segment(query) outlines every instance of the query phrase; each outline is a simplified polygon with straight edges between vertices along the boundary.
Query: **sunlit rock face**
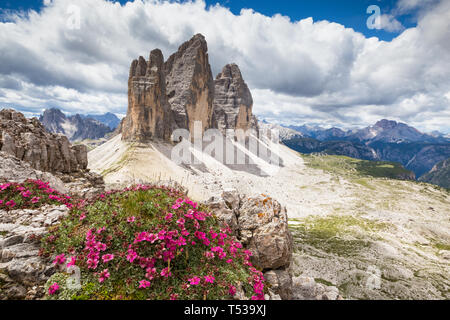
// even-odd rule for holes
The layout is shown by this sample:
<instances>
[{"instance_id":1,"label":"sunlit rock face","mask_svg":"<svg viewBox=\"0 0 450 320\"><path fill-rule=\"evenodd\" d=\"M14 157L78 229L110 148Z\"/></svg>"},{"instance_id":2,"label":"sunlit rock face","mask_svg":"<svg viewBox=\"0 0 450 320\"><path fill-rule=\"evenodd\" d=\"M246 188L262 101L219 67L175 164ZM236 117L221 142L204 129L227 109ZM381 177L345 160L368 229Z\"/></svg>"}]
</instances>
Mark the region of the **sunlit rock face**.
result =
<instances>
[{"instance_id":1,"label":"sunlit rock face","mask_svg":"<svg viewBox=\"0 0 450 320\"><path fill-rule=\"evenodd\" d=\"M166 81L167 85L166 88L174 119L177 127L187 129L193 132L194 124L195 121L202 121L202 131L212 127L212 120L214 93L214 82L208 57L208 50L206 41L203 35L197 34L191 39L180 46L177 52L172 55L165 64Z\"/></svg>"},{"instance_id":2,"label":"sunlit rock face","mask_svg":"<svg viewBox=\"0 0 450 320\"><path fill-rule=\"evenodd\" d=\"M252 114L253 101L251 93L241 74L239 67L235 64L228 64L223 68L222 72L218 74L215 80L215 93L214 102L213 125L224 133L229 129L241 129L245 131L251 128L252 124L255 120Z\"/></svg>"},{"instance_id":3,"label":"sunlit rock face","mask_svg":"<svg viewBox=\"0 0 450 320\"><path fill-rule=\"evenodd\" d=\"M149 61L147 61L142 57L132 62L130 69L128 84L128 108L127 115L122 124L122 139L126 141L138 141L142 142L154 139L169 139L172 129L172 122L170 106L167 98L164 68L164 60L162 52L158 49L151 51Z\"/></svg>"}]
</instances>

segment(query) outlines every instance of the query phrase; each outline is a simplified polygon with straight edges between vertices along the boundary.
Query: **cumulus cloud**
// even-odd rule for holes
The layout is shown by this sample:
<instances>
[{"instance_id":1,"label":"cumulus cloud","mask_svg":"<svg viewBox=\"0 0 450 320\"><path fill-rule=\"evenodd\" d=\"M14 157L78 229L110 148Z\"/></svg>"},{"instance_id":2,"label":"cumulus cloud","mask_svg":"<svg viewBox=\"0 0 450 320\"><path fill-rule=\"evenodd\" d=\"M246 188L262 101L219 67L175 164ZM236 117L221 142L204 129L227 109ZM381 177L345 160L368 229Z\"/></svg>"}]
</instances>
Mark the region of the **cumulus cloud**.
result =
<instances>
[{"instance_id":1,"label":"cumulus cloud","mask_svg":"<svg viewBox=\"0 0 450 320\"><path fill-rule=\"evenodd\" d=\"M336 23L325 21L315 21L311 18L295 21L280 15L269 17L247 9L236 15L220 5L207 8L203 2L134 1L123 5L103 0L48 0L40 12L8 13L6 21L0 24L0 105L16 105L28 112L39 112L43 107L58 106L69 112L126 112L128 71L131 61L140 55L146 56L153 48L160 48L166 58L177 49L179 45L197 33L204 34L208 42L211 66L216 75L226 63L234 62L238 64L255 98L255 114L283 123L294 121L346 126L355 125L367 125L381 118L390 118L411 123L424 130L439 129L450 132L449 98L450 86L450 43L447 38L450 27L450 1L427 1L426 9L419 19L416 27L403 30L403 26L391 14L382 15L383 29L403 32L390 42L370 38ZM399 0L398 7L405 11L419 5L413 0ZM74 16L74 10L68 10L73 6L79 7L80 17Z\"/></svg>"}]
</instances>

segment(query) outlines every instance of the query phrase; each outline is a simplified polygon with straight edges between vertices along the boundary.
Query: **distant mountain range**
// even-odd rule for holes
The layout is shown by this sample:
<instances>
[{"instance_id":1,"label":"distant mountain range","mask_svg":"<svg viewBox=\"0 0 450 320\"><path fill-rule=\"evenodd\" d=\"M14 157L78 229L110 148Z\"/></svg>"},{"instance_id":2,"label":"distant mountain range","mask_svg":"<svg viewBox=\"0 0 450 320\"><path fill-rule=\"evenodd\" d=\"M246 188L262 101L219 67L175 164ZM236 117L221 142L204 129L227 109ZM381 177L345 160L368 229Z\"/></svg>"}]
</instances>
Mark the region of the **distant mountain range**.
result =
<instances>
[{"instance_id":1,"label":"distant mountain range","mask_svg":"<svg viewBox=\"0 0 450 320\"><path fill-rule=\"evenodd\" d=\"M431 170L437 163L450 157L450 139L442 133L436 132L429 134L424 133L406 124L384 119L371 126L365 128L345 131L339 128L326 129L318 126L303 125L299 126L291 126L287 128L297 131L297 135L291 135L287 138L280 137L283 143L294 150L304 153L315 153L320 152L328 154L343 155L366 160L378 160L399 162L407 169L413 171L418 178Z\"/></svg>"},{"instance_id":2,"label":"distant mountain range","mask_svg":"<svg viewBox=\"0 0 450 320\"><path fill-rule=\"evenodd\" d=\"M61 110L54 108L43 111L45 112L39 118L40 121L49 132L56 133L61 133L67 136L72 141L78 141L88 139L98 139L103 137L114 130L121 121L113 114L109 113L102 115L82 115L78 114L70 116L66 116Z\"/></svg>"}]
</instances>

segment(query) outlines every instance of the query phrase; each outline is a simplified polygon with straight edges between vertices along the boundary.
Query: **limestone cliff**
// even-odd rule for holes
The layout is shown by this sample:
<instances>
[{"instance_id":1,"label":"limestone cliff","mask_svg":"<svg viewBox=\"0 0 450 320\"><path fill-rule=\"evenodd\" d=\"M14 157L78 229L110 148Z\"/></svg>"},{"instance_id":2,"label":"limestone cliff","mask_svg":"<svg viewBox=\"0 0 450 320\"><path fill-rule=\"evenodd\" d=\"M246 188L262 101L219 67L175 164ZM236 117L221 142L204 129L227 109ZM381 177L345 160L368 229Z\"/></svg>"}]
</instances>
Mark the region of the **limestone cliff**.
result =
<instances>
[{"instance_id":1,"label":"limestone cliff","mask_svg":"<svg viewBox=\"0 0 450 320\"><path fill-rule=\"evenodd\" d=\"M239 67L235 64L228 64L223 68L222 72L217 75L215 82L215 88L213 121L213 125L224 133L228 129L241 129L245 131L251 128L252 124L255 120L252 114L253 101L251 93L241 74Z\"/></svg>"},{"instance_id":2,"label":"limestone cliff","mask_svg":"<svg viewBox=\"0 0 450 320\"><path fill-rule=\"evenodd\" d=\"M134 60L131 65L128 84L128 110L127 115L122 124L122 138L127 141L146 141L157 138L164 139L169 139L172 129L171 112L166 93L165 78L163 69L164 65L164 60L162 52L158 49L151 51L149 61L146 61L142 56L138 60Z\"/></svg>"},{"instance_id":3,"label":"limestone cliff","mask_svg":"<svg viewBox=\"0 0 450 320\"><path fill-rule=\"evenodd\" d=\"M205 38L201 34L197 34L190 40L181 45L176 53L171 56L165 64L165 69L167 85L167 92L173 113L174 119L178 127L188 129L192 132L195 121L202 121L202 129L205 130L212 127L212 117L214 93L214 83L210 65L208 60L207 45Z\"/></svg>"}]
</instances>

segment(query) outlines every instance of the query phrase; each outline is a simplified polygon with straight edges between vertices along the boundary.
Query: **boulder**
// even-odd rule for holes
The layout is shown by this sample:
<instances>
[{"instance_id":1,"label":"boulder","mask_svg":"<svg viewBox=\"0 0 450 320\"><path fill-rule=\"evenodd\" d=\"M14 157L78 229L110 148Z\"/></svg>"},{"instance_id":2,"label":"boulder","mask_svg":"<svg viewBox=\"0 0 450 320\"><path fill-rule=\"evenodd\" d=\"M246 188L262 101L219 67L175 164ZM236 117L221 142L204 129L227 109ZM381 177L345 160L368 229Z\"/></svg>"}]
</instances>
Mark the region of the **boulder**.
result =
<instances>
[{"instance_id":1,"label":"boulder","mask_svg":"<svg viewBox=\"0 0 450 320\"><path fill-rule=\"evenodd\" d=\"M223 192L220 197L213 197L206 203L219 220L227 224L235 233L236 237L240 240L243 245L253 253L252 262L256 267L264 270L283 269L287 269L290 265L292 259L293 245L293 239L288 227L288 220L286 210L275 200L264 195L255 196L249 198L240 194L235 190L231 189Z\"/></svg>"},{"instance_id":2,"label":"boulder","mask_svg":"<svg viewBox=\"0 0 450 320\"><path fill-rule=\"evenodd\" d=\"M293 285L292 289L293 291L293 300L344 300L339 294L339 289L333 286L329 286L316 282L312 277L299 276L301 277L295 277L292 279Z\"/></svg>"},{"instance_id":3,"label":"boulder","mask_svg":"<svg viewBox=\"0 0 450 320\"><path fill-rule=\"evenodd\" d=\"M285 270L270 270L263 275L266 281L270 286L270 290L276 295L280 296L281 299L286 300L292 300L292 289L293 283L292 278L289 272Z\"/></svg>"},{"instance_id":4,"label":"boulder","mask_svg":"<svg viewBox=\"0 0 450 320\"><path fill-rule=\"evenodd\" d=\"M288 219L286 209L281 206L277 201L264 195L260 195L255 197L244 199L239 210L238 223L241 240L253 254L252 261L255 265L264 270L286 268L290 265L292 257L293 247L293 239L288 227Z\"/></svg>"}]
</instances>

